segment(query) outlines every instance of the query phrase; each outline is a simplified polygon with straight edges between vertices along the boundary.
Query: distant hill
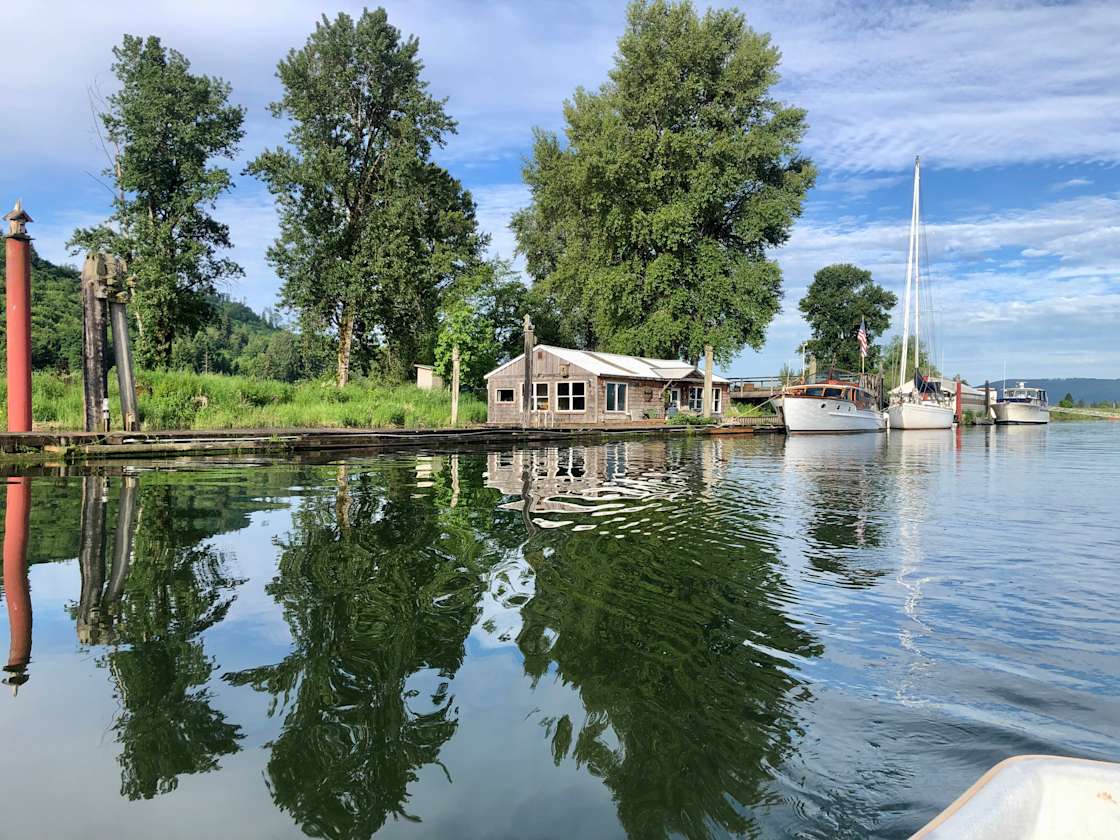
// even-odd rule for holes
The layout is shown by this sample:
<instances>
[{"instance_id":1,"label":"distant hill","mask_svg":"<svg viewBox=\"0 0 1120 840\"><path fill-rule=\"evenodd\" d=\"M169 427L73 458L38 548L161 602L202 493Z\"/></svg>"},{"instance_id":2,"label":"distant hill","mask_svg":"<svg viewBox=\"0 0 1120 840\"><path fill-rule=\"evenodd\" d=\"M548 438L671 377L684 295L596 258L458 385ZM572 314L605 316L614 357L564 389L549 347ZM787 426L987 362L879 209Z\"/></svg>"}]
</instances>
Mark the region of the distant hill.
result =
<instances>
[{"instance_id":1,"label":"distant hill","mask_svg":"<svg viewBox=\"0 0 1120 840\"><path fill-rule=\"evenodd\" d=\"M1066 393L1071 394L1075 402L1082 401L1088 405L1104 401L1120 402L1120 379L1072 378L1041 379L1037 378L1009 378L1006 382L1009 387L1014 387L1020 380L1032 387L1037 387L1045 389L1051 402L1055 403L1063 398ZM1002 389L1004 382L992 382L994 386Z\"/></svg>"}]
</instances>

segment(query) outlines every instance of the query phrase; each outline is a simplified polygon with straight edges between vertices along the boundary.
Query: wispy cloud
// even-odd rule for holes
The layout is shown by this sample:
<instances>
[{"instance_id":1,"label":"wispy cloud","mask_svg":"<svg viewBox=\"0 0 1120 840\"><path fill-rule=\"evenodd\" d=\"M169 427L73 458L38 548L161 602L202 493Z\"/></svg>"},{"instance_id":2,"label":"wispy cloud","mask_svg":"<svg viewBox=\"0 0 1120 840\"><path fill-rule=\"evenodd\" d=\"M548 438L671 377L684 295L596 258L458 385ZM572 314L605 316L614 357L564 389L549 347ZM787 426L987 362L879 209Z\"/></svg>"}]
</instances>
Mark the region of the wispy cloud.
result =
<instances>
[{"instance_id":1,"label":"wispy cloud","mask_svg":"<svg viewBox=\"0 0 1120 840\"><path fill-rule=\"evenodd\" d=\"M1052 191L1059 191L1089 186L1093 185L1094 181L1090 179L1082 178L1073 178L1050 186Z\"/></svg>"}]
</instances>

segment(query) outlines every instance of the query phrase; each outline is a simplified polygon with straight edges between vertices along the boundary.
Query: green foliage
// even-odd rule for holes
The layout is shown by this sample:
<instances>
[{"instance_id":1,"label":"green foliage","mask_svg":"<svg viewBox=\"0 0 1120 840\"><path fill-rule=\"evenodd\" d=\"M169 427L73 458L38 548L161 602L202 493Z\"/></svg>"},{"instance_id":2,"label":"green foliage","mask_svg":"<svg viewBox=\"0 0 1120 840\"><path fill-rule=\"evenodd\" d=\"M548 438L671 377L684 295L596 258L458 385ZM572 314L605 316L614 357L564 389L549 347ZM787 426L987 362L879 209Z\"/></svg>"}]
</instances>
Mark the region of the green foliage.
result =
<instances>
[{"instance_id":1,"label":"green foliage","mask_svg":"<svg viewBox=\"0 0 1120 840\"><path fill-rule=\"evenodd\" d=\"M269 260L282 280L281 299L305 318L323 324L338 337L337 378L341 386L348 380L352 345L358 352L378 352L378 368L401 378L430 346L442 293L476 260L486 240L477 232L473 199L453 177L430 160L430 154L456 126L440 102L427 93L415 38L403 39L380 8L354 19L342 13L332 21L324 16L301 49L291 51L277 66L284 96L271 107L275 117L292 120L287 139L290 147L266 151L251 162L248 171L262 179L276 198L280 215L280 237L269 251Z\"/></svg>"},{"instance_id":2,"label":"green foliage","mask_svg":"<svg viewBox=\"0 0 1120 840\"><path fill-rule=\"evenodd\" d=\"M673 425L702 426L706 426L719 425L720 419L715 416L706 417L696 414L681 412L668 418L668 424Z\"/></svg>"},{"instance_id":3,"label":"green foliage","mask_svg":"<svg viewBox=\"0 0 1120 840\"><path fill-rule=\"evenodd\" d=\"M901 355L901 335L893 335L885 350L881 355L883 366L884 384L887 390L893 389L899 385L899 367ZM924 376L939 377L943 374L933 363L925 343L921 342L919 348L919 359L916 363L916 367L922 371ZM911 359L913 354L913 347L911 347Z\"/></svg>"},{"instance_id":4,"label":"green foliage","mask_svg":"<svg viewBox=\"0 0 1120 840\"><path fill-rule=\"evenodd\" d=\"M1076 405L1073 397L1071 393L1067 392L1065 396L1060 400L1059 405L1064 408L1072 408Z\"/></svg>"},{"instance_id":5,"label":"green foliage","mask_svg":"<svg viewBox=\"0 0 1120 840\"><path fill-rule=\"evenodd\" d=\"M76 229L68 245L76 252L99 250L124 258L136 283L133 307L138 326L136 357L145 366L170 366L175 338L198 328L209 314L208 302L217 280L242 273L237 264L219 254L230 245L227 227L210 214L218 198L233 186L227 169L208 165L213 157L233 158L243 134L244 109L229 104L230 86L220 79L191 74L189 62L181 53L163 46L158 38L126 36L114 52L113 71L121 87L107 99L105 111L99 115L112 156L105 174L117 190L110 219L100 226Z\"/></svg>"},{"instance_id":6,"label":"green foliage","mask_svg":"<svg viewBox=\"0 0 1120 840\"><path fill-rule=\"evenodd\" d=\"M532 205L514 216L513 227L544 310L562 314L561 334L566 343L644 355L695 359L710 342L719 361L726 362L746 344L758 349L780 302L781 271L765 253L785 241L816 173L797 148L805 129L804 111L780 104L772 95L780 55L767 36L752 31L739 11L711 10L700 17L688 2L632 2L610 78L596 93L580 89L565 103L566 145L553 134L538 129L524 176L532 191Z\"/></svg>"},{"instance_id":7,"label":"green foliage","mask_svg":"<svg viewBox=\"0 0 1120 840\"><path fill-rule=\"evenodd\" d=\"M496 366L498 347L492 324L468 302L461 301L455 303L442 314L435 352L435 370L449 386L451 382L453 348L458 346L460 357L460 386L470 388L480 388L484 383L484 375Z\"/></svg>"},{"instance_id":8,"label":"green foliage","mask_svg":"<svg viewBox=\"0 0 1120 840\"><path fill-rule=\"evenodd\" d=\"M882 350L874 341L890 327L890 312L897 302L897 296L873 282L871 272L850 264L833 264L817 271L799 308L811 328L812 336L804 348L823 367L832 367L852 371L860 371L861 361L856 337L862 320L865 324L869 346L865 367L870 370L878 365Z\"/></svg>"},{"instance_id":9,"label":"green foliage","mask_svg":"<svg viewBox=\"0 0 1120 840\"><path fill-rule=\"evenodd\" d=\"M81 313L79 295L79 273L71 267L55 265L41 258L32 250L31 267L32 365L35 370L51 370L61 372L80 370L81 360ZM0 331L6 332L6 305L5 290L0 287ZM5 252L0 248L0 273L5 269ZM0 353L0 371L6 367L6 358Z\"/></svg>"},{"instance_id":10,"label":"green foliage","mask_svg":"<svg viewBox=\"0 0 1120 840\"><path fill-rule=\"evenodd\" d=\"M176 371L141 371L137 372L138 400L143 427L150 430L173 429L393 427L438 428L450 426L450 395L445 391L424 391L411 384L390 384L374 381L354 381L343 389L322 381L307 381L295 384L237 376ZM81 429L83 424L81 376L35 371L32 380L33 419L38 429ZM459 424L485 423L487 411L485 402L465 393L460 397ZM109 376L109 389L114 427L120 422L116 376ZM0 423L6 422L6 381L0 378Z\"/></svg>"},{"instance_id":11,"label":"green foliage","mask_svg":"<svg viewBox=\"0 0 1120 840\"><path fill-rule=\"evenodd\" d=\"M768 402L761 404L757 404L741 402L729 402L723 409L724 416L729 418L742 417L774 416L775 412L772 404Z\"/></svg>"}]
</instances>

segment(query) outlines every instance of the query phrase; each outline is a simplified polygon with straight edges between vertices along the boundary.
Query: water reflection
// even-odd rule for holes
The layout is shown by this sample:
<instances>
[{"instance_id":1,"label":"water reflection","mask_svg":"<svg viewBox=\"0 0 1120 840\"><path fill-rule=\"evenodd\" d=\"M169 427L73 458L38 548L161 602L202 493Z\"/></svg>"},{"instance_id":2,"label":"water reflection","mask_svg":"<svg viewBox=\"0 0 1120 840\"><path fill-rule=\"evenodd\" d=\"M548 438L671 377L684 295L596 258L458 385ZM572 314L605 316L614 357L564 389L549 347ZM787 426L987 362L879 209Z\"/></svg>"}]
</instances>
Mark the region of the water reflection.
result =
<instances>
[{"instance_id":1,"label":"water reflection","mask_svg":"<svg viewBox=\"0 0 1120 840\"><path fill-rule=\"evenodd\" d=\"M880 435L820 436L788 436L785 441L782 468L792 486L794 498L787 498L788 509L793 515L792 529L802 537L805 559L813 570L842 585L854 588L867 588L888 573L888 569L869 562L884 539L883 509L889 490L879 466L886 440Z\"/></svg>"},{"instance_id":2,"label":"water reflection","mask_svg":"<svg viewBox=\"0 0 1120 840\"><path fill-rule=\"evenodd\" d=\"M605 782L616 802L620 822L629 836L706 838L719 831L749 833L759 830L749 808L766 802L771 768L780 764L799 734L793 707L810 695L793 675L795 663L820 654L823 648L782 609L788 595L772 546L744 539L725 509L736 500L720 496L718 484L728 467L718 448L675 441L491 454L487 482L506 491L524 494L506 508L523 506L537 527L523 552L534 573L533 593L520 610L522 624L517 640L527 675L536 683L552 674L577 691L583 705L583 720L542 710L542 726L557 765L568 759ZM703 498L710 511L694 509ZM657 536L673 534L672 546Z\"/></svg>"},{"instance_id":3,"label":"water reflection","mask_svg":"<svg viewBox=\"0 0 1120 840\"><path fill-rule=\"evenodd\" d=\"M291 531L279 538L279 570L267 589L283 611L292 635L292 652L280 662L226 675L229 682L272 694L272 714L284 716L280 734L270 743L267 776L273 799L309 835L334 838L368 838L390 818L417 819L408 808L409 788L424 765L439 764L439 751L460 725L451 683L463 661L465 640L476 620L483 585L478 564L480 545L473 528L486 507L478 508L479 470L472 471L471 505L459 505L458 462L448 476L439 461L419 461L423 474L418 482L416 466L402 461L384 469L355 471L340 468L336 493L308 496L295 515Z\"/></svg>"},{"instance_id":4,"label":"water reflection","mask_svg":"<svg viewBox=\"0 0 1120 840\"><path fill-rule=\"evenodd\" d=\"M32 605L28 577L27 550L31 492L30 478L8 477L6 485L5 530L3 551L4 593L7 607L10 636L9 656L3 670L6 674L3 683L11 686L14 693L29 680L28 667L31 659L32 639Z\"/></svg>"}]
</instances>

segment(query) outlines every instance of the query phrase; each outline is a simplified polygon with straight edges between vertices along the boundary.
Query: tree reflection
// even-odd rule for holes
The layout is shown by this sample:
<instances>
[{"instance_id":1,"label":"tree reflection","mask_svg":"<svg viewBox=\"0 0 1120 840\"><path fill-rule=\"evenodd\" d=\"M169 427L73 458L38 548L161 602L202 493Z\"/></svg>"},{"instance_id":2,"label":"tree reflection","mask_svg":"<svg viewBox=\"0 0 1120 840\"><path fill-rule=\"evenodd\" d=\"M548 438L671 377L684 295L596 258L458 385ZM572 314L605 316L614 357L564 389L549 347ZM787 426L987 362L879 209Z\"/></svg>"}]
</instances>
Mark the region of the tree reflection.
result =
<instances>
[{"instance_id":1,"label":"tree reflection","mask_svg":"<svg viewBox=\"0 0 1120 840\"><path fill-rule=\"evenodd\" d=\"M680 519L680 506L692 504L710 488L698 479L690 499L659 505L638 502L644 533L600 534L570 512L573 527L536 531L525 552L536 572L535 593L521 610L523 624L518 640L526 671L536 682L552 671L579 692L586 716L578 726L567 716L544 719L555 762L569 758L603 780L615 798L621 824L631 838L661 838L674 834L703 839L718 831L751 834L759 829L748 809L768 800L767 784L799 734L794 703L809 696L792 674L792 660L820 655L822 647L781 609L786 590L771 547L744 541L733 517L714 506L686 521ZM678 537L669 545L648 538L670 524Z\"/></svg>"},{"instance_id":2,"label":"tree reflection","mask_svg":"<svg viewBox=\"0 0 1120 840\"><path fill-rule=\"evenodd\" d=\"M193 493L180 493L177 484L149 487L138 494L134 478L123 478L108 582L105 578L105 516L108 500L106 478L91 476L83 479L81 552L82 592L75 614L80 641L89 644L107 643L113 646L99 662L112 674L121 708L112 728L121 747L122 794L130 799L147 799L176 789L180 775L214 771L220 757L238 752L242 731L212 707L213 693L206 687L216 666L206 653L200 636L223 619L234 601L233 590L242 582L230 577L225 556L201 542L208 518L193 503Z\"/></svg>"},{"instance_id":3,"label":"tree reflection","mask_svg":"<svg viewBox=\"0 0 1120 840\"><path fill-rule=\"evenodd\" d=\"M391 817L418 820L407 811L408 787L425 765L438 763L439 751L457 729L459 717L450 683L463 661L465 640L476 619L482 586L476 564L481 545L471 519L487 512L482 506L459 504L458 471L449 476L444 458L388 462L360 472L340 469L337 494L308 497L294 517L292 531L280 541L279 573L267 589L281 606L292 633L294 649L281 662L225 676L228 681L273 694L273 712L285 715L280 734L272 744L267 776L274 800L308 835L333 838L368 838Z\"/></svg>"}]
</instances>

